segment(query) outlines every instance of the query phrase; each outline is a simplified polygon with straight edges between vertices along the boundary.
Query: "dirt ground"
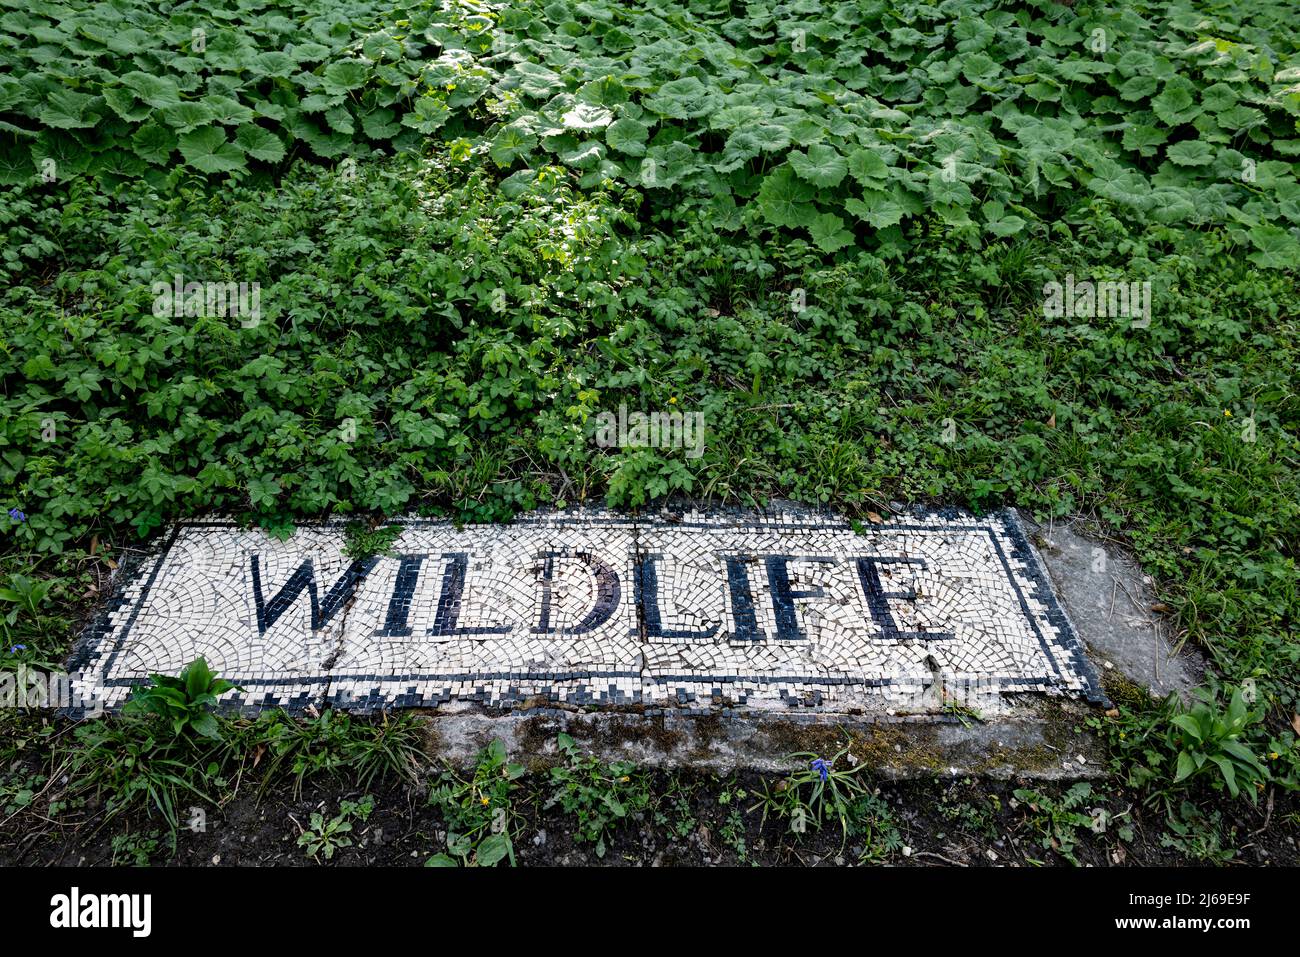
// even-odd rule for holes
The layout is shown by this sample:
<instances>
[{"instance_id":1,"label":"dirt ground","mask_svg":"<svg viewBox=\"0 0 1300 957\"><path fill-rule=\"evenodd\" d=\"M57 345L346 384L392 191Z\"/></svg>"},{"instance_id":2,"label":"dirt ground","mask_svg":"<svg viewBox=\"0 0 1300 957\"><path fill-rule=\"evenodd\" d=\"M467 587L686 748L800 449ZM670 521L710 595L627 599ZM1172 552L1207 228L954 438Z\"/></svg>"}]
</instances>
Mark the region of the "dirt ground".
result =
<instances>
[{"instance_id":1,"label":"dirt ground","mask_svg":"<svg viewBox=\"0 0 1300 957\"><path fill-rule=\"evenodd\" d=\"M981 780L919 781L882 784L878 793L887 803L894 826L868 849L862 840L844 840L835 822L796 837L781 820L763 820L761 810L750 810L764 784L758 776L653 772L651 784L657 799L651 808L612 831L605 857L598 858L591 844L575 842L573 820L558 807L545 807L545 779L529 775L515 803L514 850L519 865L694 866L821 866L866 863L934 867L1070 865L1070 861L1035 826L1037 808L1015 798L1013 791L1024 784ZM289 787L259 795L245 787L222 809L208 811L204 833L181 829L174 855L159 820L117 818L105 824L94 806L55 822L35 815L9 821L0 834L0 865L125 865L143 863L197 866L316 865L297 841L314 810L331 817L342 801L363 796L324 782L307 785L296 798ZM439 812L427 803L428 784L371 788L375 808L364 822L356 821L352 846L341 848L327 864L334 866L418 866L445 849L445 830ZM1081 865L1112 866L1205 864L1169 845L1164 810L1127 804L1124 794L1097 783L1083 811L1102 806L1112 813L1105 833L1075 826L1074 859ZM1300 801L1280 794L1255 806L1234 801L1218 826L1224 845L1235 850L1228 864L1293 865L1300 863ZM1048 799L1058 800L1068 785L1031 785Z\"/></svg>"}]
</instances>

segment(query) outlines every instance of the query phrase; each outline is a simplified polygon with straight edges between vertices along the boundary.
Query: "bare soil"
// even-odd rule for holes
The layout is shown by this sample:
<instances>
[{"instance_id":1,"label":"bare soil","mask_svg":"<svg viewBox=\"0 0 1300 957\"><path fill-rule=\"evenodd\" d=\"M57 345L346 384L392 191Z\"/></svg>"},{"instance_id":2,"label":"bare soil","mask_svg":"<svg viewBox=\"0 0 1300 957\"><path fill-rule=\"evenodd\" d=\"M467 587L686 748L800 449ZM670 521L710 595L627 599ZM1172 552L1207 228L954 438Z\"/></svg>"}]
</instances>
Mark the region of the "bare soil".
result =
<instances>
[{"instance_id":1,"label":"bare soil","mask_svg":"<svg viewBox=\"0 0 1300 957\"><path fill-rule=\"evenodd\" d=\"M353 845L339 850L330 861L313 861L297 843L314 810L332 817L342 800L362 797L328 782L308 783L299 797L287 786L260 795L246 786L222 809L208 809L203 833L182 829L173 854L161 821L144 816L104 821L102 811L92 807L52 820L35 812L18 815L0 831L0 865L126 866L135 862L130 845L144 847L149 863L196 866L402 866L418 866L445 849L445 829L438 812L427 803L427 785L391 785L370 790L376 806L365 822L356 822ZM764 782L756 774L725 777L689 772L652 774L656 806L612 832L604 858L598 858L592 845L573 840L574 823L559 807L545 807L546 779L529 774L519 800L514 846L519 865L604 866L821 866L861 864L865 846L860 840L844 841L835 823L796 837L785 824L751 809ZM882 783L879 794L890 806L900 845L882 856L885 864L926 867L963 867L1067 865L1071 864L1034 826L1035 811L1012 795L1018 783L968 779ZM1131 803L1125 794L1098 783L1086 807L1107 807L1115 816L1103 834L1077 827L1074 855L1079 864L1103 867L1202 864L1161 841L1169 832L1163 810ZM1300 863L1300 800L1279 793L1254 805L1223 801L1223 842L1236 851L1228 865L1295 865ZM1059 798L1068 784L1032 785L1040 794ZM742 810L742 829L727 828L736 806ZM721 805L719 794L747 792ZM1122 825L1132 826L1131 840L1120 838Z\"/></svg>"}]
</instances>

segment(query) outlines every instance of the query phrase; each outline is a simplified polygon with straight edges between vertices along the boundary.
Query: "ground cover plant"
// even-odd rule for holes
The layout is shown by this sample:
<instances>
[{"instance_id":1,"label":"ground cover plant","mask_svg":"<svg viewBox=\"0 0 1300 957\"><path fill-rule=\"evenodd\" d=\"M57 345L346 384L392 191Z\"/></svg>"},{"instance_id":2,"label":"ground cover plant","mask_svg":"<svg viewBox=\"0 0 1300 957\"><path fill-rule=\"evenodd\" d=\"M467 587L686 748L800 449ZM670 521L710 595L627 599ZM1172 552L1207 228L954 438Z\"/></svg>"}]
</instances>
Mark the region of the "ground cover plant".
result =
<instances>
[{"instance_id":1,"label":"ground cover plant","mask_svg":"<svg viewBox=\"0 0 1300 957\"><path fill-rule=\"evenodd\" d=\"M544 864L666 865L789 865L996 866L1286 863L1294 860L1298 831L1295 795L1279 796L1272 826L1261 828L1246 803L1206 809L1186 800L1173 817L1138 802L1119 784L953 780L949 775L911 781L872 780L872 770L840 757L858 785L846 806L847 840L828 802L829 816L792 830L790 817L749 806L752 798L820 773L804 755L788 755L788 774L714 774L694 767L667 771L624 765L640 809L615 817L604 802L616 790L586 773L603 762L580 747L561 749L556 766L525 769L495 740L470 767L444 768L413 780L396 774L363 785L351 777L311 779L300 793L290 787L284 770L269 772L278 785L262 790L239 783L254 759L238 755L227 765L210 801L187 797L181 824L174 832L142 807L104 821L97 808L72 796L78 785L30 781L29 807L6 813L0 833L0 864L286 864L510 867ZM555 800L557 771L593 799L569 806ZM224 730L235 736L248 719L223 720ZM574 814L577 806L596 811L599 819ZM0 775L0 795L9 782Z\"/></svg>"},{"instance_id":2,"label":"ground cover plant","mask_svg":"<svg viewBox=\"0 0 1300 957\"><path fill-rule=\"evenodd\" d=\"M370 0L52 3L0 0L0 481L8 517L0 516L0 669L59 668L76 627L107 591L108 573L171 519L224 511L282 533L331 513L354 517L360 553L386 548L386 520L411 511L490 521L542 503L653 507L673 493L740 505L782 496L867 516L895 502L1024 507L1045 518L1082 514L1131 547L1155 579L1174 631L1206 651L1214 671L1208 701L1164 704L1133 695L1096 723L1113 744L1117 776L1187 833L1169 839L1218 860L1222 845L1195 837L1205 813L1185 801L1224 794L1262 802L1300 784L1300 641L1296 640L1300 461L1296 266L1300 259L1300 54L1290 2L733 2L710 0L382 4ZM252 749L302 785L368 754L375 769L411 766L411 741L396 731L357 747L345 715L300 725L273 715L260 742L241 734L182 747ZM618 406L701 411L707 426L704 455L594 444L595 416ZM1048 285L1068 282L1150 283L1147 308L1121 315L1086 299L1053 304ZM161 294L189 282L258 285L255 316ZM81 747L157 750L156 721L141 716L89 729ZM123 792L176 806L163 758L91 772L126 775ZM34 800L45 765L4 784L5 807ZM3 735L43 754L51 739L6 713ZM213 781L178 776L207 795Z\"/></svg>"},{"instance_id":3,"label":"ground cover plant","mask_svg":"<svg viewBox=\"0 0 1300 957\"><path fill-rule=\"evenodd\" d=\"M503 743L498 738L480 753L470 776L463 775L453 767L445 768L429 792L428 803L441 811L446 827L446 853L436 854L426 862L427 866L457 866L471 862L476 866L492 866L504 860L513 866L517 862L511 832L518 829L512 797L524 772L523 765L510 762Z\"/></svg>"}]
</instances>

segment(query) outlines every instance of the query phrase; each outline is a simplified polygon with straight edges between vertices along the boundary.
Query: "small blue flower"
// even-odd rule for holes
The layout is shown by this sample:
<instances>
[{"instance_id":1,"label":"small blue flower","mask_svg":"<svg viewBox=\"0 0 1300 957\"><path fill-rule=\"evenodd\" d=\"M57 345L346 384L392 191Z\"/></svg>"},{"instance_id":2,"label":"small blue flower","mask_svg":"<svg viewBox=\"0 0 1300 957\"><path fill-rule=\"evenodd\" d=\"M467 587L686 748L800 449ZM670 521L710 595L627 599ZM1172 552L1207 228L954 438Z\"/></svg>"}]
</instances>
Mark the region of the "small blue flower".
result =
<instances>
[{"instance_id":1,"label":"small blue flower","mask_svg":"<svg viewBox=\"0 0 1300 957\"><path fill-rule=\"evenodd\" d=\"M27 518L26 514L16 507L8 509L8 513L12 521L17 522L26 522Z\"/></svg>"},{"instance_id":2,"label":"small blue flower","mask_svg":"<svg viewBox=\"0 0 1300 957\"><path fill-rule=\"evenodd\" d=\"M27 648L27 646L22 644L18 644L10 647L10 654L15 654L21 651L25 651Z\"/></svg>"},{"instance_id":3,"label":"small blue flower","mask_svg":"<svg viewBox=\"0 0 1300 957\"><path fill-rule=\"evenodd\" d=\"M831 767L831 763L822 758L817 758L811 762L811 769L818 773L822 782L827 781Z\"/></svg>"}]
</instances>

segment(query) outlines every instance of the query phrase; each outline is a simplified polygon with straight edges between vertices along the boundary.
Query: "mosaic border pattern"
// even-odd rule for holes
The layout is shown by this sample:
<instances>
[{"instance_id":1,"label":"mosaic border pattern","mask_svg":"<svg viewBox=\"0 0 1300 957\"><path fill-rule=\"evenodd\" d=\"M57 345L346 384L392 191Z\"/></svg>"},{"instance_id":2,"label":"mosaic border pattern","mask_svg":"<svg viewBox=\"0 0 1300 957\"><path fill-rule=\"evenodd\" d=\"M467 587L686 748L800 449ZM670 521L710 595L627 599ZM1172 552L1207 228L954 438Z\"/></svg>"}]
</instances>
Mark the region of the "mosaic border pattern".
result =
<instances>
[{"instance_id":1,"label":"mosaic border pattern","mask_svg":"<svg viewBox=\"0 0 1300 957\"><path fill-rule=\"evenodd\" d=\"M647 598L655 624L678 650L691 643L687 629L665 628L655 594L645 595L651 542L682 536L762 536L807 539L853 533L850 522L823 513L783 510L768 513L688 512L679 518L632 518L601 511L573 510L523 516L508 525L462 527L476 534L544 540L548 529L562 536L590 534L600 548L618 534L631 539L630 566L623 566L621 614L589 648L619 647L618 654L591 666L519 667L474 654L475 666L436 670L403 667L403 658L367 657L344 640L341 624L320 629L325 647L334 642L334 652L294 666L222 674L245 689L222 700L225 707L250 713L273 706L295 712L328 706L364 711L386 708L434 708L454 702L473 702L491 708L638 705L699 709L773 705L832 711L908 707L926 693L933 681L922 677L810 668L786 673L731 667L710 670L656 665L656 645L647 632ZM963 673L959 685L976 677L978 700L994 705L1006 694L1030 692L1073 695L1095 703L1106 703L1097 675L1015 513L1010 509L982 516L946 509L906 513L865 530L873 535L978 533L986 536L1015 597L1015 605L1042 653L1040 666L1031 672L1006 669ZM126 668L123 655L134 654L142 612L161 588L162 571L203 532L236 532L236 522L214 518L174 525L157 551L133 568L123 567L113 597L84 633L69 665L75 694L113 711L148 677L149 661ZM476 650L491 644L482 626L456 626L461 594L454 592L455 612L446 604L448 570L437 614L453 621L451 641ZM292 541L308 551L322 540L337 540L345 519L302 528ZM701 653L720 645L736 647L734 607L724 612L723 631L699 641ZM406 528L451 533L455 525L442 519L394 519ZM898 632L904 645L940 645L941 632ZM273 608L282 591L257 609L258 625L294 602L293 597ZM374 600L370 609L344 608L341 616L368 614L386 628L391 624ZM768 590L760 594L769 623L781 599ZM320 574L322 587L343 572L340 582L352 571L340 567ZM814 554L815 548L795 552L791 561ZM816 594L786 589L794 599ZM66 709L75 715L93 710L85 706ZM313 627L317 594L312 583ZM287 566L278 570L278 581L285 581ZM618 631L630 619L632 631Z\"/></svg>"}]
</instances>

